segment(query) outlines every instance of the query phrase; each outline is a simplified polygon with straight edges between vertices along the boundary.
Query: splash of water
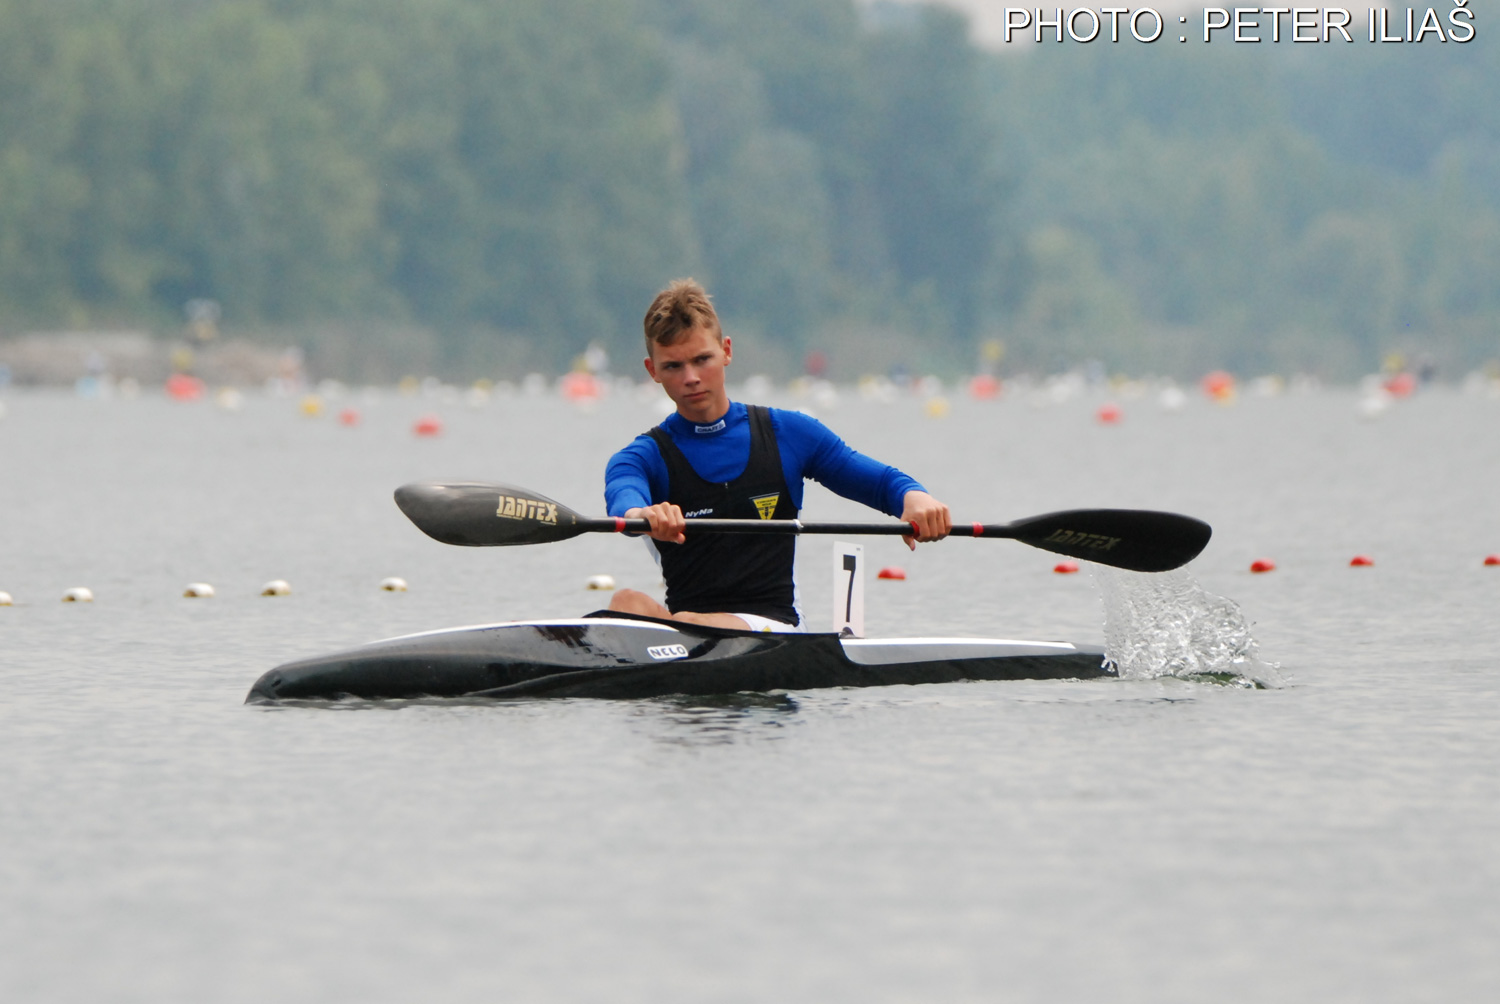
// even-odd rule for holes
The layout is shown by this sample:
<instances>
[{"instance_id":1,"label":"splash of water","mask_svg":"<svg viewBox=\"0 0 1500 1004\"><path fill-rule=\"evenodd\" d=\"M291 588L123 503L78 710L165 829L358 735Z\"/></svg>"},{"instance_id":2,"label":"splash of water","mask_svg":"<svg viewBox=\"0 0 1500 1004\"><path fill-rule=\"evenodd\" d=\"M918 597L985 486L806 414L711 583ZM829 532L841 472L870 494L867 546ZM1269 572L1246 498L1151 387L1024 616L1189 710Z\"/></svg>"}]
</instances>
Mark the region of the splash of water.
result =
<instances>
[{"instance_id":1,"label":"splash of water","mask_svg":"<svg viewBox=\"0 0 1500 1004\"><path fill-rule=\"evenodd\" d=\"M1186 572L1140 574L1099 567L1093 570L1104 604L1106 658L1113 663L1122 679L1151 679L1167 676L1204 679L1250 687L1279 687L1285 683L1277 665L1261 659L1247 617L1233 600L1207 592Z\"/></svg>"}]
</instances>

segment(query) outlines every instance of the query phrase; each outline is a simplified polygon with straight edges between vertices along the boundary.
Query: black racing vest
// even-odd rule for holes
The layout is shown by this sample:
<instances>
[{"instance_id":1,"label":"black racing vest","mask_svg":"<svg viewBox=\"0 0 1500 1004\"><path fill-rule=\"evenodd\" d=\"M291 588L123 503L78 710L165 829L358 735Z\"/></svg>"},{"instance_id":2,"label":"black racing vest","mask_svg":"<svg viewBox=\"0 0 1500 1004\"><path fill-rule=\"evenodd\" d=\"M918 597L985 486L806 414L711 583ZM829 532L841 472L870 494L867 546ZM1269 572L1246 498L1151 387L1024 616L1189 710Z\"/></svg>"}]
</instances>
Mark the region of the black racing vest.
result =
<instances>
[{"instance_id":1,"label":"black racing vest","mask_svg":"<svg viewBox=\"0 0 1500 1004\"><path fill-rule=\"evenodd\" d=\"M653 541L658 550L667 587L667 608L672 611L748 613L798 625L793 574L796 540L794 535L689 534L684 544ZM648 434L656 441L669 476L667 500L678 505L689 518L794 519L798 513L787 486L769 410L752 404L748 409L750 428L750 457L742 474L730 483L709 483L699 476L664 428L652 428Z\"/></svg>"}]
</instances>

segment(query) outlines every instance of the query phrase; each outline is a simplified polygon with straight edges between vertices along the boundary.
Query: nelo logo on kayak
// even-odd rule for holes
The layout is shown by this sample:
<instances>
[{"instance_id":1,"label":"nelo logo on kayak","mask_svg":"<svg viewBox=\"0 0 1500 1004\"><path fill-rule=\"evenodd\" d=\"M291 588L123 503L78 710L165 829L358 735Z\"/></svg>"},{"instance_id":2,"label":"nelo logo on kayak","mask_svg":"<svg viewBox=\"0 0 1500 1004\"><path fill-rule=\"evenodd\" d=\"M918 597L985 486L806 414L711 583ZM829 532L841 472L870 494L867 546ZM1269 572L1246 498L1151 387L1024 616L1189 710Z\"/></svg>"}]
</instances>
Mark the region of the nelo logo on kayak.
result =
<instances>
[{"instance_id":1,"label":"nelo logo on kayak","mask_svg":"<svg viewBox=\"0 0 1500 1004\"><path fill-rule=\"evenodd\" d=\"M557 504L548 502L507 495L500 495L496 513L497 517L513 519L531 519L539 522L556 524L558 520Z\"/></svg>"},{"instance_id":2,"label":"nelo logo on kayak","mask_svg":"<svg viewBox=\"0 0 1500 1004\"><path fill-rule=\"evenodd\" d=\"M662 661L687 658L689 654L688 650L684 645L678 644L648 647L647 654L654 660Z\"/></svg>"},{"instance_id":3,"label":"nelo logo on kayak","mask_svg":"<svg viewBox=\"0 0 1500 1004\"><path fill-rule=\"evenodd\" d=\"M1104 551L1111 550L1122 538L1110 537L1104 535L1059 529L1044 540L1049 543L1073 547Z\"/></svg>"}]
</instances>

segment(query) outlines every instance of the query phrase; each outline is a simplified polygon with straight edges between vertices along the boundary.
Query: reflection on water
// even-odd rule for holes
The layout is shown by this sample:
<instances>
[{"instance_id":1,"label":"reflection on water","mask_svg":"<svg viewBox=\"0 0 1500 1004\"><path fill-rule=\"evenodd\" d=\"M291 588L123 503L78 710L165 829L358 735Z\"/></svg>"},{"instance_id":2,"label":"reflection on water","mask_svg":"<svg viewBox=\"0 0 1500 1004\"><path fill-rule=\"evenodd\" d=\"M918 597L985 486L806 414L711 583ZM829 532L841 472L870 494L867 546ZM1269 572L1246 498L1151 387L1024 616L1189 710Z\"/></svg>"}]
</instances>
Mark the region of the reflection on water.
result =
<instances>
[{"instance_id":1,"label":"reflection on water","mask_svg":"<svg viewBox=\"0 0 1500 1004\"><path fill-rule=\"evenodd\" d=\"M639 702L635 707L635 719L650 722L655 738L664 743L692 746L718 745L779 739L782 735L781 730L795 723L799 707L797 701L784 692L742 693L714 696L674 696Z\"/></svg>"},{"instance_id":2,"label":"reflection on water","mask_svg":"<svg viewBox=\"0 0 1500 1004\"><path fill-rule=\"evenodd\" d=\"M1235 601L1206 591L1186 572L1139 574L1100 566L1093 572L1104 603L1106 658L1115 665L1121 678L1139 680L1173 676L1226 685L1276 688L1285 684L1277 665L1261 659L1248 619Z\"/></svg>"}]
</instances>

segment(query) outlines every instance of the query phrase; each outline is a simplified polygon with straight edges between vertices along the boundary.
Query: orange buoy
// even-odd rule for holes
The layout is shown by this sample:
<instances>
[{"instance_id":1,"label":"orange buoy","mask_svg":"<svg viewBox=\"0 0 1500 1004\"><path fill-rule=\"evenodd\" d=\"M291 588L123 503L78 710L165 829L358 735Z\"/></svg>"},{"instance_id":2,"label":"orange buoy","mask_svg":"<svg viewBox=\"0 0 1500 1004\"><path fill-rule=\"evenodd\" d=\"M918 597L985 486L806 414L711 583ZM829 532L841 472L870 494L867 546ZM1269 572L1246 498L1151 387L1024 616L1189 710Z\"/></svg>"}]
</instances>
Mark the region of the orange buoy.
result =
<instances>
[{"instance_id":1,"label":"orange buoy","mask_svg":"<svg viewBox=\"0 0 1500 1004\"><path fill-rule=\"evenodd\" d=\"M361 420L361 414L357 409L350 407L346 407L339 412L338 420L343 426L352 427L358 425Z\"/></svg>"},{"instance_id":2,"label":"orange buoy","mask_svg":"<svg viewBox=\"0 0 1500 1004\"><path fill-rule=\"evenodd\" d=\"M583 371L572 371L560 379L559 388L562 396L571 401L596 401L602 394L602 384L593 374Z\"/></svg>"},{"instance_id":3,"label":"orange buoy","mask_svg":"<svg viewBox=\"0 0 1500 1004\"><path fill-rule=\"evenodd\" d=\"M1360 554L1353 557L1349 563L1350 567L1370 567L1374 565L1373 559L1367 555Z\"/></svg>"},{"instance_id":4,"label":"orange buoy","mask_svg":"<svg viewBox=\"0 0 1500 1004\"><path fill-rule=\"evenodd\" d=\"M1096 413L1096 419L1102 424L1116 424L1120 422L1123 416L1120 407L1113 403L1105 403L1099 407Z\"/></svg>"},{"instance_id":5,"label":"orange buoy","mask_svg":"<svg viewBox=\"0 0 1500 1004\"><path fill-rule=\"evenodd\" d=\"M889 566L881 569L878 573L877 578L881 579L898 580L906 580L906 572L902 568L894 566Z\"/></svg>"},{"instance_id":6,"label":"orange buoy","mask_svg":"<svg viewBox=\"0 0 1500 1004\"><path fill-rule=\"evenodd\" d=\"M414 433L418 436L429 437L439 435L442 431L444 425L438 416L429 414L421 417L414 425Z\"/></svg>"},{"instance_id":7,"label":"orange buoy","mask_svg":"<svg viewBox=\"0 0 1500 1004\"><path fill-rule=\"evenodd\" d=\"M1383 388L1394 397L1401 398L1410 397L1417 388L1417 381L1415 376L1408 372L1398 372L1383 383Z\"/></svg>"},{"instance_id":8,"label":"orange buoy","mask_svg":"<svg viewBox=\"0 0 1500 1004\"><path fill-rule=\"evenodd\" d=\"M1064 561L1055 565L1053 569L1054 573L1059 574L1074 574L1079 572L1080 567L1076 562L1070 561Z\"/></svg>"},{"instance_id":9,"label":"orange buoy","mask_svg":"<svg viewBox=\"0 0 1500 1004\"><path fill-rule=\"evenodd\" d=\"M205 390L204 382L200 378L184 373L178 372L173 374L166 380L165 391L168 396L174 400L187 401L198 400L203 397Z\"/></svg>"},{"instance_id":10,"label":"orange buoy","mask_svg":"<svg viewBox=\"0 0 1500 1004\"><path fill-rule=\"evenodd\" d=\"M971 397L980 400L989 400L998 397L1001 391L1001 383L995 376L987 374L977 374L970 379L968 389Z\"/></svg>"},{"instance_id":11,"label":"orange buoy","mask_svg":"<svg viewBox=\"0 0 1500 1004\"><path fill-rule=\"evenodd\" d=\"M1201 382L1202 389L1207 396L1220 403L1229 403L1234 400L1236 393L1236 381L1233 375L1223 370L1216 370L1206 375Z\"/></svg>"},{"instance_id":12,"label":"orange buoy","mask_svg":"<svg viewBox=\"0 0 1500 1004\"><path fill-rule=\"evenodd\" d=\"M1485 557L1483 564L1486 566L1500 566L1500 554L1492 554Z\"/></svg>"},{"instance_id":13,"label":"orange buoy","mask_svg":"<svg viewBox=\"0 0 1500 1004\"><path fill-rule=\"evenodd\" d=\"M1276 567L1275 563L1268 559L1258 559L1251 563L1250 570L1253 573L1264 573L1274 571Z\"/></svg>"}]
</instances>

